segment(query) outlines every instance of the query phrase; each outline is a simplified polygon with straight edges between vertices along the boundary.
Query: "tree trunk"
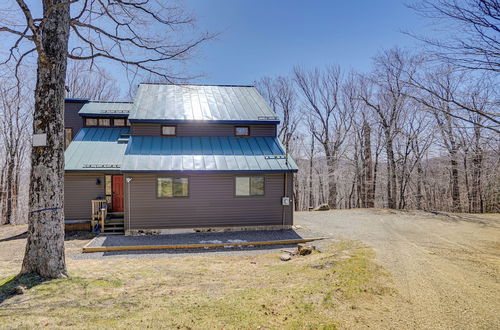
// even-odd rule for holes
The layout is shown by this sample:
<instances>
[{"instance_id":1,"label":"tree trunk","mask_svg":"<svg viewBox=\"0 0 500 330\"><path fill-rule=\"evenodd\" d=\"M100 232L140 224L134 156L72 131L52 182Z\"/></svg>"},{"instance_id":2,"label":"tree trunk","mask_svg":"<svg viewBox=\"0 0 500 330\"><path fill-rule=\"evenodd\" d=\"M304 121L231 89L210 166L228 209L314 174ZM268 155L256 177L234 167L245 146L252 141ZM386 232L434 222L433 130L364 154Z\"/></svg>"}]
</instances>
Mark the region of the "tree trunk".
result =
<instances>
[{"instance_id":1,"label":"tree trunk","mask_svg":"<svg viewBox=\"0 0 500 330\"><path fill-rule=\"evenodd\" d=\"M336 209L337 207L337 184L335 176L336 163L332 156L331 156L329 152L326 152L327 161L328 183L328 204L331 210L332 209ZM325 150L327 150L327 148L325 145Z\"/></svg>"},{"instance_id":2,"label":"tree trunk","mask_svg":"<svg viewBox=\"0 0 500 330\"><path fill-rule=\"evenodd\" d=\"M387 207L392 209L396 209L397 205L396 200L397 189L396 184L397 177L396 177L394 152L393 149L393 142L389 132L386 132L386 144L387 166Z\"/></svg>"},{"instance_id":3,"label":"tree trunk","mask_svg":"<svg viewBox=\"0 0 500 330\"><path fill-rule=\"evenodd\" d=\"M469 173L467 157L468 155L468 149L464 150L464 158L463 162L464 170L464 176L465 188L467 196L468 204L468 212L471 213L473 212L472 205L472 196L469 181Z\"/></svg>"},{"instance_id":4,"label":"tree trunk","mask_svg":"<svg viewBox=\"0 0 500 330\"><path fill-rule=\"evenodd\" d=\"M324 188L324 184L321 173L318 173L319 187L319 204L325 204L325 200L324 195L325 197Z\"/></svg>"},{"instance_id":5,"label":"tree trunk","mask_svg":"<svg viewBox=\"0 0 500 330\"><path fill-rule=\"evenodd\" d=\"M454 147L450 154L451 158L450 162L451 166L451 188L452 206L453 212L461 212L460 200L459 179L458 166L457 155L457 151Z\"/></svg>"},{"instance_id":6,"label":"tree trunk","mask_svg":"<svg viewBox=\"0 0 500 330\"><path fill-rule=\"evenodd\" d=\"M364 207L369 208L374 208L374 187L373 170L371 148L371 129L368 123L365 120L363 127L363 144L364 148L363 169L364 182L363 186L365 199L364 203Z\"/></svg>"},{"instance_id":7,"label":"tree trunk","mask_svg":"<svg viewBox=\"0 0 500 330\"><path fill-rule=\"evenodd\" d=\"M311 137L311 145L309 165L309 202L308 206L309 210L313 208L314 208L313 188L313 170L314 150L314 137Z\"/></svg>"},{"instance_id":8,"label":"tree trunk","mask_svg":"<svg viewBox=\"0 0 500 330\"><path fill-rule=\"evenodd\" d=\"M5 187L5 191L6 195L5 196L6 200L5 205L5 210L3 224L11 224L13 223L12 219L13 215L13 197L14 181L13 183L14 175L14 170L15 156L13 148L9 152L8 156L5 183L6 183Z\"/></svg>"},{"instance_id":9,"label":"tree trunk","mask_svg":"<svg viewBox=\"0 0 500 330\"><path fill-rule=\"evenodd\" d=\"M378 170L378 162L379 154L376 150L375 159L375 160L373 168L373 186L372 190L373 194L373 200L375 203L376 191L377 178ZM375 207L375 204L374 205Z\"/></svg>"},{"instance_id":10,"label":"tree trunk","mask_svg":"<svg viewBox=\"0 0 500 330\"><path fill-rule=\"evenodd\" d=\"M422 199L423 197L422 188L423 172L421 160L418 160L417 167L417 171L416 190L416 209L421 211L422 207Z\"/></svg>"},{"instance_id":11,"label":"tree trunk","mask_svg":"<svg viewBox=\"0 0 500 330\"><path fill-rule=\"evenodd\" d=\"M37 83L35 93L35 109L33 117L33 130L34 134L46 133L47 139L46 146L32 148L30 195L30 211L28 219L28 236L21 274L28 273L34 273L44 277L53 278L67 277L64 247L64 214L63 210L64 196L64 125L63 120L65 81L69 30L69 2L65 0L43 0L44 22L43 31L41 31L41 45L43 52L38 54Z\"/></svg>"},{"instance_id":12,"label":"tree trunk","mask_svg":"<svg viewBox=\"0 0 500 330\"><path fill-rule=\"evenodd\" d=\"M480 150L476 151L472 160L472 185L471 194L472 204L472 208L471 212L476 213L481 213L483 212L481 192L481 187L482 165L482 154Z\"/></svg>"}]
</instances>

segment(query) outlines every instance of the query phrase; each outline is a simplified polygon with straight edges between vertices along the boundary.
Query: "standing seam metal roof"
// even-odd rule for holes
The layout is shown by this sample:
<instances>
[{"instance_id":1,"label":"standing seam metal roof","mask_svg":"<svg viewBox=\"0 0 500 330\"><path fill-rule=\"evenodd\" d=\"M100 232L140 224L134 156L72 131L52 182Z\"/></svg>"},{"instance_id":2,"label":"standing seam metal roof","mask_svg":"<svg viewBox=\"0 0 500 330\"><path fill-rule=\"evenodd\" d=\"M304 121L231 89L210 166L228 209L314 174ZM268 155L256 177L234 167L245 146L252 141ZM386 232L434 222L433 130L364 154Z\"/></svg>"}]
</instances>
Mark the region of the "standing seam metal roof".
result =
<instances>
[{"instance_id":1,"label":"standing seam metal roof","mask_svg":"<svg viewBox=\"0 0 500 330\"><path fill-rule=\"evenodd\" d=\"M78 111L79 115L84 116L100 115L111 116L125 116L129 114L132 108L133 104L132 102L109 102L95 101L91 101L83 105L84 106Z\"/></svg>"},{"instance_id":2,"label":"standing seam metal roof","mask_svg":"<svg viewBox=\"0 0 500 330\"><path fill-rule=\"evenodd\" d=\"M297 165L289 156L286 162L283 148L276 137L268 137L237 138L233 137L177 137L173 138L132 136L126 151L122 167L122 171L237 171L297 171Z\"/></svg>"},{"instance_id":3,"label":"standing seam metal roof","mask_svg":"<svg viewBox=\"0 0 500 330\"><path fill-rule=\"evenodd\" d=\"M226 86L204 85L179 85L157 84L140 84L137 93L129 118L132 121L168 121L196 120L211 121L234 121L279 122L278 118L255 88L251 86Z\"/></svg>"},{"instance_id":4,"label":"standing seam metal roof","mask_svg":"<svg viewBox=\"0 0 500 330\"><path fill-rule=\"evenodd\" d=\"M65 169L70 171L77 170L93 171L96 170L110 169L119 170L122 164L123 157L128 143L121 143L117 141L121 137L130 133L130 128L82 128L78 133L70 144L65 152Z\"/></svg>"}]
</instances>

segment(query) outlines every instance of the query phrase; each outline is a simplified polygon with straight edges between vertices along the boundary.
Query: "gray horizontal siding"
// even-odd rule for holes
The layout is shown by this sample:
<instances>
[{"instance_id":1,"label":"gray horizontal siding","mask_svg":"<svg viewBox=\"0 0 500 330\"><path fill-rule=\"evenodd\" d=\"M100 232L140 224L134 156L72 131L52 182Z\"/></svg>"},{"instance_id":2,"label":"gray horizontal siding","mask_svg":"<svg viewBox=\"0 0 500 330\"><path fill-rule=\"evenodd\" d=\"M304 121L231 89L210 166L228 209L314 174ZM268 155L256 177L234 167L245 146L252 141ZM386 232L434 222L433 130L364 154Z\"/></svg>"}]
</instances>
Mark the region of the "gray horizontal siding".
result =
<instances>
[{"instance_id":1,"label":"gray horizontal siding","mask_svg":"<svg viewBox=\"0 0 500 330\"><path fill-rule=\"evenodd\" d=\"M92 175L76 175L72 174L70 175L66 174L64 188L65 195L64 206L65 219L69 220L86 219L90 219L91 215L91 200L104 197L104 190L105 184L103 175L96 174ZM96 179L100 179L101 184L97 186Z\"/></svg>"},{"instance_id":2,"label":"gray horizontal siding","mask_svg":"<svg viewBox=\"0 0 500 330\"><path fill-rule=\"evenodd\" d=\"M234 127L239 125L213 124L198 124L195 123L191 124L177 124L177 136L234 136ZM138 136L161 136L161 124L151 123L132 123L131 128L131 134ZM276 136L276 125L250 125L250 136L255 137L272 137Z\"/></svg>"},{"instance_id":3,"label":"gray horizontal siding","mask_svg":"<svg viewBox=\"0 0 500 330\"><path fill-rule=\"evenodd\" d=\"M265 196L259 197L234 197L234 175L211 174L199 175L189 175L189 197L157 199L156 194L156 178L163 175L136 175L126 174L126 177L131 177L130 190L130 229L158 229L175 228L248 226L271 225L282 225L283 206L281 206L281 198L284 192L284 174L272 174L266 175ZM292 206L286 207L286 224L292 224ZM128 187L125 191L125 204L126 222L128 228ZM288 174L288 187L292 188L292 181L291 174ZM180 173L178 176L187 176Z\"/></svg>"}]
</instances>

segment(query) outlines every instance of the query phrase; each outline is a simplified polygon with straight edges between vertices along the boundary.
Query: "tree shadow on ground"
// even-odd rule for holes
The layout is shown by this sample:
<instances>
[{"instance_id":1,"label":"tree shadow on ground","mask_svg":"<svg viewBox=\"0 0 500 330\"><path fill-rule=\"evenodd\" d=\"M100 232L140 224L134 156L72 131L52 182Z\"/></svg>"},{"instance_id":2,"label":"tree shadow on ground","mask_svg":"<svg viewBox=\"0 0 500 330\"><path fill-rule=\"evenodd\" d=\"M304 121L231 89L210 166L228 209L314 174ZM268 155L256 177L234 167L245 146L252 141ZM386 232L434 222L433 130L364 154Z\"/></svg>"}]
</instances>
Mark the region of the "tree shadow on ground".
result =
<instances>
[{"instance_id":1,"label":"tree shadow on ground","mask_svg":"<svg viewBox=\"0 0 500 330\"><path fill-rule=\"evenodd\" d=\"M86 231L70 231L65 233L65 241L78 240L88 240L93 238L97 236L95 233L93 233Z\"/></svg>"},{"instance_id":2,"label":"tree shadow on ground","mask_svg":"<svg viewBox=\"0 0 500 330\"><path fill-rule=\"evenodd\" d=\"M21 275L15 276L1 284L0 285L0 305L7 299L11 297L16 295L23 294L26 290L30 289L35 286L42 284L50 279L42 277L32 274L25 274Z\"/></svg>"},{"instance_id":3,"label":"tree shadow on ground","mask_svg":"<svg viewBox=\"0 0 500 330\"><path fill-rule=\"evenodd\" d=\"M1 239L0 238L0 243L19 239L23 239L27 238L27 231L24 232L10 237L5 238Z\"/></svg>"}]
</instances>

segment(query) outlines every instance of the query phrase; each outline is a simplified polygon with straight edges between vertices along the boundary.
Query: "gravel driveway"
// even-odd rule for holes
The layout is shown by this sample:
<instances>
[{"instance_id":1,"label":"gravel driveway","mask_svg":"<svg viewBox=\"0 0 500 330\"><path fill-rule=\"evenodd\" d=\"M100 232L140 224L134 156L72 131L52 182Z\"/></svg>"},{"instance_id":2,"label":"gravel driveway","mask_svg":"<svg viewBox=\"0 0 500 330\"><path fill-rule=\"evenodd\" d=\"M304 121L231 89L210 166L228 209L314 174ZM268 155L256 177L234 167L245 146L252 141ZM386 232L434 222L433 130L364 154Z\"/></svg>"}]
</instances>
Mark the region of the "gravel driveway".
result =
<instances>
[{"instance_id":1,"label":"gravel driveway","mask_svg":"<svg viewBox=\"0 0 500 330\"><path fill-rule=\"evenodd\" d=\"M325 212L296 212L295 223L303 226L307 229L346 239L359 240L374 248L377 255L377 261L391 273L396 287L407 303L397 314L418 329L500 329L500 216L442 215L420 212L403 212L384 210L341 210Z\"/></svg>"}]
</instances>

